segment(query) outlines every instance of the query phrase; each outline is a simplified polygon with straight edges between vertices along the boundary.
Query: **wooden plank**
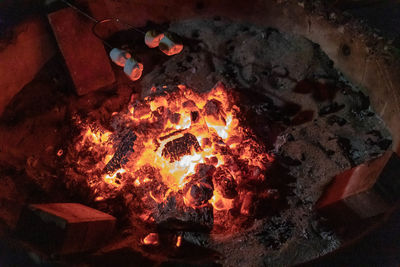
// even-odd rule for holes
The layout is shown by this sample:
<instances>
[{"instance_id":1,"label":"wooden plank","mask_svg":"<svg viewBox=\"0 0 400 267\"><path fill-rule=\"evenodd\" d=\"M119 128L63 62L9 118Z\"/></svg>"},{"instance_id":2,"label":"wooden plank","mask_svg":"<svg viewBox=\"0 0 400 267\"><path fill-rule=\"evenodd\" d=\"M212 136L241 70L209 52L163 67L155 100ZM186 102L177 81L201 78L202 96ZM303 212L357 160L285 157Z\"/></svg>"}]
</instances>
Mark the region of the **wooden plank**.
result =
<instances>
[{"instance_id":1,"label":"wooden plank","mask_svg":"<svg viewBox=\"0 0 400 267\"><path fill-rule=\"evenodd\" d=\"M55 55L56 47L52 39L51 33L46 30L46 21L35 18L24 21L13 29L13 33L16 39L10 41L10 43L0 49L0 72L1 76L0 83L1 92L0 101L0 114L3 113L4 109L18 92L27 84L31 81L49 59Z\"/></svg>"},{"instance_id":2,"label":"wooden plank","mask_svg":"<svg viewBox=\"0 0 400 267\"><path fill-rule=\"evenodd\" d=\"M111 67L109 58L103 45L102 41L95 36L92 31L93 22L87 18L79 14L71 8L66 8L52 13L48 15L49 22L52 28L60 49L63 55L71 77L75 85L77 94L82 95L110 85L115 82L115 77Z\"/></svg>"},{"instance_id":3,"label":"wooden plank","mask_svg":"<svg viewBox=\"0 0 400 267\"><path fill-rule=\"evenodd\" d=\"M398 155L392 151L388 151L379 158L363 164L337 175L318 202L316 207L319 213L326 217L330 217L339 222L346 222L361 219L369 218L386 212L400 197L400 159Z\"/></svg>"},{"instance_id":4,"label":"wooden plank","mask_svg":"<svg viewBox=\"0 0 400 267\"><path fill-rule=\"evenodd\" d=\"M62 254L68 254L93 250L100 247L111 235L113 231L116 219L112 216L86 206L76 203L53 203L49 204L37 204L29 205L21 214L17 228L19 236L43 250L49 253Z\"/></svg>"}]
</instances>

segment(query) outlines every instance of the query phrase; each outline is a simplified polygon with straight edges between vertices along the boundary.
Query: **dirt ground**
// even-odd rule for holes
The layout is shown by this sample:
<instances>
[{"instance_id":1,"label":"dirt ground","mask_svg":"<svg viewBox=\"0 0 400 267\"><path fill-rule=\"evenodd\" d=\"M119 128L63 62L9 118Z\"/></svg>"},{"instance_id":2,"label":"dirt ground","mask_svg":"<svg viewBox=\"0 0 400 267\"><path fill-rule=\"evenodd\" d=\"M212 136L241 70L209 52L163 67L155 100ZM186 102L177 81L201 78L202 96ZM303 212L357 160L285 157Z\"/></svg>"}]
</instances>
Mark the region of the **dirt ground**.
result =
<instances>
[{"instance_id":1,"label":"dirt ground","mask_svg":"<svg viewBox=\"0 0 400 267\"><path fill-rule=\"evenodd\" d=\"M58 56L48 63L38 76L17 95L7 108L0 121L0 170L2 178L0 185L0 228L3 233L10 232L18 217L19 207L32 202L80 202L100 209L104 208L95 204L92 199L87 199L88 188L69 180L63 156L56 155L60 151L67 151L73 134L72 117L77 115L109 127L111 114L126 109L132 93L138 98L150 95L153 86L161 91L183 83L196 90L209 91L217 82L221 82L239 94L239 105L247 122L265 143L268 148L278 159L279 167L270 174L272 186L276 187L285 203L284 207L266 217L255 218L251 226L241 233L227 238L219 234L183 233L185 242L213 251L204 257L211 262L231 266L293 265L323 255L339 247L342 241L334 232L323 225L323 219L316 216L313 208L326 186L336 174L382 154L391 144L390 136L383 122L372 110L367 96L347 82L317 45L300 36L289 35L270 28L266 29L252 25L238 24L217 17L212 20L189 20L169 25L169 30L178 34L185 45L183 52L178 55L168 58L157 51L148 49L127 33L121 33L114 37L114 44L126 44L136 50L145 66L145 74L138 83L131 83L116 66L118 81L114 87L79 98L72 92L70 80L66 77L62 59ZM123 210L116 209L114 215L118 217Z\"/></svg>"}]
</instances>

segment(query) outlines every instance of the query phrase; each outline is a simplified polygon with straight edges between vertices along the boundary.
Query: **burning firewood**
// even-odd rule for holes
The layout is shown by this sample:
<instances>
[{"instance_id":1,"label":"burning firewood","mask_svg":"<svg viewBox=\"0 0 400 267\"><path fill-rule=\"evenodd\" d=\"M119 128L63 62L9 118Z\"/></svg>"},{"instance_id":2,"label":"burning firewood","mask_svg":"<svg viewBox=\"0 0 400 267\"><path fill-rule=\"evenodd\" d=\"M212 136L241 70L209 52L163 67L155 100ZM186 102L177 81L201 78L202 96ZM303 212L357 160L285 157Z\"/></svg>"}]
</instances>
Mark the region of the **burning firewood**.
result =
<instances>
[{"instance_id":1,"label":"burning firewood","mask_svg":"<svg viewBox=\"0 0 400 267\"><path fill-rule=\"evenodd\" d=\"M127 163L129 155L134 151L133 148L134 141L135 141L137 137L134 133L133 131L128 131L128 132L122 139L114 155L110 161L108 162L103 171L105 173L109 173L107 174L113 173L123 165Z\"/></svg>"},{"instance_id":2,"label":"burning firewood","mask_svg":"<svg viewBox=\"0 0 400 267\"><path fill-rule=\"evenodd\" d=\"M135 195L135 201L129 201L130 209L135 211L141 221L172 229L192 228L211 229L214 222L214 214L225 213L235 208L245 216L252 215L256 198L253 191L248 195L251 186L243 187L243 180L262 181L265 168L263 163L267 161L264 146L255 139L250 130L240 125L238 117L239 109L234 107L224 86L218 84L212 91L202 94L181 85L169 94L157 95L132 103L129 107L129 113L121 114L120 130L125 129L114 152L116 138L102 138L94 131L87 133L87 146L79 147L101 149L101 159L113 156L103 169L103 180L111 190L119 187L121 192L128 191ZM134 157L132 155L136 134L140 135L140 144L136 145ZM92 184L101 185L102 181L94 180ZM107 198L107 192L98 191ZM131 132L134 127L135 133Z\"/></svg>"},{"instance_id":3,"label":"burning firewood","mask_svg":"<svg viewBox=\"0 0 400 267\"><path fill-rule=\"evenodd\" d=\"M208 101L207 102L205 106L204 105L203 113L206 117L206 121L214 125L221 126L225 126L226 124L226 115L224 111L223 112L222 103L217 100L213 99Z\"/></svg>"},{"instance_id":4,"label":"burning firewood","mask_svg":"<svg viewBox=\"0 0 400 267\"><path fill-rule=\"evenodd\" d=\"M206 204L200 207L195 208L184 205L183 201L183 197L180 193L175 196L170 198L162 204L160 204L153 214L155 222L157 223L159 229L168 231L172 230L176 231L176 230L201 231L208 231L212 228L214 221L213 208L211 204Z\"/></svg>"},{"instance_id":5,"label":"burning firewood","mask_svg":"<svg viewBox=\"0 0 400 267\"><path fill-rule=\"evenodd\" d=\"M162 156L165 158L169 158L171 163L172 162L179 160L182 156L191 154L193 149L196 151L200 151L200 146L196 138L193 134L187 133L186 133L181 137L173 140L167 143L162 151Z\"/></svg>"},{"instance_id":6,"label":"burning firewood","mask_svg":"<svg viewBox=\"0 0 400 267\"><path fill-rule=\"evenodd\" d=\"M234 178L229 171L230 170L220 167L216 170L216 171L213 176L213 182L216 189L223 197L228 199L232 199L236 197L238 193L236 189L237 185L237 184Z\"/></svg>"},{"instance_id":7,"label":"burning firewood","mask_svg":"<svg viewBox=\"0 0 400 267\"><path fill-rule=\"evenodd\" d=\"M212 197L213 195L214 186L212 180L212 176L215 170L215 166L203 164L198 164L196 167L196 174L188 179L190 181L186 185L183 191L184 193L184 201L187 206L195 207L199 207L206 204Z\"/></svg>"},{"instance_id":8,"label":"burning firewood","mask_svg":"<svg viewBox=\"0 0 400 267\"><path fill-rule=\"evenodd\" d=\"M187 184L186 185L184 189L184 200L186 205L189 206L195 207L199 207L207 203L209 199L211 199L213 195L213 186L211 181L203 179L204 180L197 181L193 181L193 180Z\"/></svg>"},{"instance_id":9,"label":"burning firewood","mask_svg":"<svg viewBox=\"0 0 400 267\"><path fill-rule=\"evenodd\" d=\"M241 207L240 212L242 215L246 215L247 216L251 214L253 205L254 193L252 192L248 192L243 195L243 199Z\"/></svg>"}]
</instances>

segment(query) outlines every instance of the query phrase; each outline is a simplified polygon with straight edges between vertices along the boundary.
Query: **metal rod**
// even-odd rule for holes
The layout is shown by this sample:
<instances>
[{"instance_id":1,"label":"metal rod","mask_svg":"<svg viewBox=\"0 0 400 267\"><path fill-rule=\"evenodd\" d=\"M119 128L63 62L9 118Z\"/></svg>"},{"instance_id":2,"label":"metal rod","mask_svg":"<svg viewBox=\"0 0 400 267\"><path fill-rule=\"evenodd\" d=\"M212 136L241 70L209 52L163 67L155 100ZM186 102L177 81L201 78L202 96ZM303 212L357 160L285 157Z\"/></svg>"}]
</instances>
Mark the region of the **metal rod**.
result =
<instances>
[{"instance_id":1,"label":"metal rod","mask_svg":"<svg viewBox=\"0 0 400 267\"><path fill-rule=\"evenodd\" d=\"M64 3L75 10L76 11L82 15L96 23L98 23L98 20L97 20L77 7L74 5L73 5L67 1L65 0L60 0Z\"/></svg>"}]
</instances>

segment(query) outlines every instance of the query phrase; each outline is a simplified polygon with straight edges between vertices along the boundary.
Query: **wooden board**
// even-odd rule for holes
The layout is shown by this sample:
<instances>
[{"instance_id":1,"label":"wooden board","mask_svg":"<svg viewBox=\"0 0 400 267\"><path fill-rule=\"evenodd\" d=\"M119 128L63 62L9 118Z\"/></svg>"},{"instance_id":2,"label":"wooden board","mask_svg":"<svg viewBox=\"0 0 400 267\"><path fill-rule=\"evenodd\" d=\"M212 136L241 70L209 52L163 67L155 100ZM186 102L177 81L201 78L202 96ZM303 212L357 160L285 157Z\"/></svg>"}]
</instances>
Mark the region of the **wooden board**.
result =
<instances>
[{"instance_id":1,"label":"wooden board","mask_svg":"<svg viewBox=\"0 0 400 267\"><path fill-rule=\"evenodd\" d=\"M66 8L49 14L48 17L59 47L64 58L78 95L83 95L96 90L110 85L115 82L115 78L108 55L101 40L96 37L92 32L93 22L87 18L79 14L74 10L70 8Z\"/></svg>"},{"instance_id":2,"label":"wooden board","mask_svg":"<svg viewBox=\"0 0 400 267\"><path fill-rule=\"evenodd\" d=\"M22 213L18 222L17 231L19 236L35 245L39 248L49 253L62 254L68 254L93 250L100 247L112 235L116 219L112 216L86 206L76 203L52 203L50 204L37 204L29 205Z\"/></svg>"},{"instance_id":3,"label":"wooden board","mask_svg":"<svg viewBox=\"0 0 400 267\"><path fill-rule=\"evenodd\" d=\"M385 212L400 198L400 159L398 155L392 151L388 151L383 155L376 159L343 172L335 177L332 183L326 190L324 194L317 203L317 209L319 213L326 217L330 217L339 222L347 222L356 219L363 219L372 217Z\"/></svg>"}]
</instances>

